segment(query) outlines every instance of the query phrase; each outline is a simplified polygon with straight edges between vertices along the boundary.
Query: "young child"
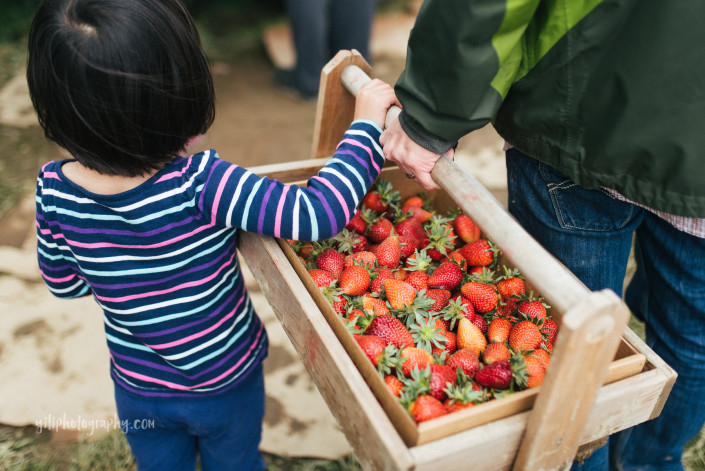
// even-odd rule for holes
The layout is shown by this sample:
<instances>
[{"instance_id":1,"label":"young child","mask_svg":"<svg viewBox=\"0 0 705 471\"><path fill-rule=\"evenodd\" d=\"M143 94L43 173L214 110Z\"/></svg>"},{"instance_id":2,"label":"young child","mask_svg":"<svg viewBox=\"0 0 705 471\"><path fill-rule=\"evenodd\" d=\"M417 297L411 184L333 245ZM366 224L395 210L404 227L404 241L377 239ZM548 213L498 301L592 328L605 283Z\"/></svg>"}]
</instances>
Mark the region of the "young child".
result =
<instances>
[{"instance_id":1,"label":"young child","mask_svg":"<svg viewBox=\"0 0 705 471\"><path fill-rule=\"evenodd\" d=\"M388 106L398 103L391 87L376 79L365 86L357 98L354 121L329 163L303 187L288 186L219 159L214 150L181 157L188 140L208 130L214 115L214 98L211 77L194 23L179 0L44 0L34 19L29 36L28 82L34 106L47 137L69 151L73 159L48 163L39 173L36 198L39 267L51 292L62 298L92 295L102 308L119 418L127 425L126 435L140 469L193 470L198 453L204 470L245 470L265 468L259 447L264 406L262 363L267 351L267 337L247 295L237 259L237 229L283 238L310 240L329 238L344 228L385 161L378 142Z\"/></svg>"}]
</instances>

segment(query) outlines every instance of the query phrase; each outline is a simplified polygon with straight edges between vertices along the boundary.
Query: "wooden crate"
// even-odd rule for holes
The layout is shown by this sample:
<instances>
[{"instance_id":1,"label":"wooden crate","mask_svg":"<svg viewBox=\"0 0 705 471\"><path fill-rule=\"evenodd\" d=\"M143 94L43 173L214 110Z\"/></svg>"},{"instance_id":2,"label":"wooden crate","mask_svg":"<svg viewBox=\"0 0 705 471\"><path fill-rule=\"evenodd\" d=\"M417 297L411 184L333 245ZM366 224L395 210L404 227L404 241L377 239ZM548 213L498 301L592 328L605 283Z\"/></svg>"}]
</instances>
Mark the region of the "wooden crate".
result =
<instances>
[{"instance_id":1,"label":"wooden crate","mask_svg":"<svg viewBox=\"0 0 705 471\"><path fill-rule=\"evenodd\" d=\"M464 469L469 462L479 469L559 469L570 463L578 447L659 415L676 374L625 325L629 311L613 292L591 292L528 235L477 181L446 159L435 166L434 178L443 188L432 195L438 208L458 204L502 250L505 264L519 268L533 288L545 296L561 329L543 386L417 425L384 386L383 382L285 242L249 233L240 234L241 255L254 275L306 367L365 469L430 470L454 466ZM323 71L314 142L314 157L331 155L351 118L351 95L340 88L340 75L348 64L359 65L365 73L370 70L358 54L342 51ZM323 158L251 169L258 174L288 182L300 182L315 174L327 159ZM386 166L382 173L405 197L421 190L416 184L406 179L396 167Z\"/></svg>"}]
</instances>

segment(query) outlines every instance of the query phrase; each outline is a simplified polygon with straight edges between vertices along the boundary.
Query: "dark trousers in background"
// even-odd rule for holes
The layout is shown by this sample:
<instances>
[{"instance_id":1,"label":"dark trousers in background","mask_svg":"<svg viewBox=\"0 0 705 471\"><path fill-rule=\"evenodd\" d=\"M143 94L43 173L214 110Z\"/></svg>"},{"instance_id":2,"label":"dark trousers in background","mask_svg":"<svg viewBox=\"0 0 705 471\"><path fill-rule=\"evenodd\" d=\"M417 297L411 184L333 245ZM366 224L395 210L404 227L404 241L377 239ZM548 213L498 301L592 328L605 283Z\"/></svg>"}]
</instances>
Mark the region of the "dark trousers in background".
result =
<instances>
[{"instance_id":1,"label":"dark trousers in background","mask_svg":"<svg viewBox=\"0 0 705 471\"><path fill-rule=\"evenodd\" d=\"M291 25L297 60L294 72L295 85L302 94L314 97L318 92L321 71L325 64L341 49L357 49L370 63L369 44L372 24L378 0L286 0L286 7Z\"/></svg>"}]
</instances>

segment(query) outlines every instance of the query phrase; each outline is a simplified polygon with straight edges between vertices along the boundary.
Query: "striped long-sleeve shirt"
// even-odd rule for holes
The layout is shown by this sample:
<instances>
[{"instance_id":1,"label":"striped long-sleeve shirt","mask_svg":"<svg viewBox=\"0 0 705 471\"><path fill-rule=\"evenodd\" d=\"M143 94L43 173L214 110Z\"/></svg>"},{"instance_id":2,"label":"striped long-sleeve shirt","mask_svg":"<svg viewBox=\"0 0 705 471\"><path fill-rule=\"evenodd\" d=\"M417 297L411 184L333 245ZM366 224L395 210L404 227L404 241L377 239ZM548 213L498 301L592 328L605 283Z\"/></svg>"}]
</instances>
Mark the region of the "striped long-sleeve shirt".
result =
<instances>
[{"instance_id":1,"label":"striped long-sleeve shirt","mask_svg":"<svg viewBox=\"0 0 705 471\"><path fill-rule=\"evenodd\" d=\"M100 195L88 192L67 179L60 170L64 161L48 163L39 173L37 189L37 225L39 266L45 281L52 293L65 299L92 294L102 309L111 362L111 375L118 386L145 396L207 395L222 392L238 384L267 354L267 337L262 323L254 312L243 281L237 259L237 229L283 238L310 240L329 238L339 232L353 215L356 207L379 173L384 160L379 144L380 128L367 121L354 121L332 158L303 188L257 176L244 168L219 159L213 150L174 160L142 185L118 195Z\"/></svg>"}]
</instances>

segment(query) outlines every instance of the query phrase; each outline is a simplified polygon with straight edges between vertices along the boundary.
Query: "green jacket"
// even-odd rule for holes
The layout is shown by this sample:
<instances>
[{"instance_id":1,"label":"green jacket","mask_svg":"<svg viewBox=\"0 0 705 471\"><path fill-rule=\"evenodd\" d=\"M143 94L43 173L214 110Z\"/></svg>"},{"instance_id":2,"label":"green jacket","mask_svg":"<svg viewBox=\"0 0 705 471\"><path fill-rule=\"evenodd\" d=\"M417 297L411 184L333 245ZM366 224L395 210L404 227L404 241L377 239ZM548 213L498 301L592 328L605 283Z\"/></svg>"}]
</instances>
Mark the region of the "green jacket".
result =
<instances>
[{"instance_id":1,"label":"green jacket","mask_svg":"<svg viewBox=\"0 0 705 471\"><path fill-rule=\"evenodd\" d=\"M418 143L441 154L464 135L491 122L503 138L523 152L559 170L580 185L590 188L605 186L651 208L688 217L705 218L705 4L704 0L425 0L409 39L406 68L395 86L404 110L400 118L403 129Z\"/></svg>"}]
</instances>

